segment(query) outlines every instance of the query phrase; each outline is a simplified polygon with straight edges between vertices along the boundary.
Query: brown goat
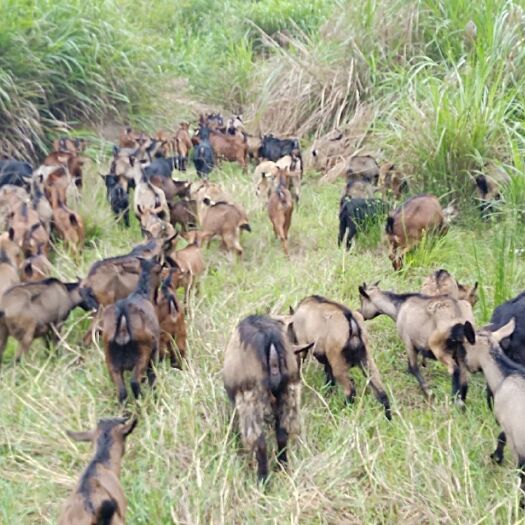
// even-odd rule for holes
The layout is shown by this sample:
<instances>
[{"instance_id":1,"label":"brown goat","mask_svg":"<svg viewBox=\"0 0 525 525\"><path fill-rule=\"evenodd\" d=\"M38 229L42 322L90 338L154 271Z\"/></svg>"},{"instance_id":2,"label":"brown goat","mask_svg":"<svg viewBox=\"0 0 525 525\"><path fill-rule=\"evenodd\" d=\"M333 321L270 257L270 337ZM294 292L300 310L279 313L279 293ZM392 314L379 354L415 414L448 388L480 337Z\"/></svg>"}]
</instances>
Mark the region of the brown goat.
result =
<instances>
[{"instance_id":1,"label":"brown goat","mask_svg":"<svg viewBox=\"0 0 525 525\"><path fill-rule=\"evenodd\" d=\"M44 159L43 164L45 166L62 166L67 170L75 185L79 188L81 188L83 183L83 168L85 161L83 158L72 153L59 151L61 152L54 151Z\"/></svg>"},{"instance_id":2,"label":"brown goat","mask_svg":"<svg viewBox=\"0 0 525 525\"><path fill-rule=\"evenodd\" d=\"M79 214L68 208L63 204L53 209L53 225L58 235L65 243L68 247L72 249L75 254L79 254L79 250L82 246L84 241L84 228L82 220Z\"/></svg>"},{"instance_id":3,"label":"brown goat","mask_svg":"<svg viewBox=\"0 0 525 525\"><path fill-rule=\"evenodd\" d=\"M462 330L451 330L467 321L474 325L472 308L469 302L456 300L446 296L431 297L416 293L408 294L397 294L380 290L377 285L368 286L364 283L359 288L361 303L360 312L366 320L372 319L381 314L385 314L395 321L398 333L405 345L408 357L409 371L416 377L424 394L429 398L431 393L426 382L419 371L418 360L418 352L427 357L433 357L444 364L452 378L452 394L458 404L463 405L466 398L468 385L468 373L461 355L464 351L465 335Z\"/></svg>"},{"instance_id":4,"label":"brown goat","mask_svg":"<svg viewBox=\"0 0 525 525\"><path fill-rule=\"evenodd\" d=\"M201 222L202 232L202 242L208 241L217 236L221 238L223 246L229 251L235 250L239 256L242 257L243 251L240 241L240 234L241 230L251 231L247 215L239 205L223 202L212 203L209 199L204 199L205 208Z\"/></svg>"},{"instance_id":5,"label":"brown goat","mask_svg":"<svg viewBox=\"0 0 525 525\"><path fill-rule=\"evenodd\" d=\"M382 383L380 374L369 348L367 330L362 317L359 313L350 311L346 306L319 296L311 296L302 300L292 314L289 329L294 335L298 344L314 343L313 352L315 357L324 367L327 385L334 386L337 381L342 387L348 403L353 402L355 395L355 387L349 375L349 369L354 366L359 366L369 381L370 386L378 401L383 405L386 417L391 420L391 412L389 400Z\"/></svg>"},{"instance_id":6,"label":"brown goat","mask_svg":"<svg viewBox=\"0 0 525 525\"><path fill-rule=\"evenodd\" d=\"M5 291L14 285L20 282L20 280L16 266L8 255L0 247L0 304Z\"/></svg>"},{"instance_id":7,"label":"brown goat","mask_svg":"<svg viewBox=\"0 0 525 525\"><path fill-rule=\"evenodd\" d=\"M215 130L210 133L210 143L217 159L221 159L227 161L238 162L246 171L247 167L248 151L248 146L244 138L237 135L228 135Z\"/></svg>"},{"instance_id":8,"label":"brown goat","mask_svg":"<svg viewBox=\"0 0 525 525\"><path fill-rule=\"evenodd\" d=\"M193 145L191 139L189 132L189 123L185 122L180 122L179 127L175 133L175 144L176 152L178 159L179 169L186 172L188 157Z\"/></svg>"},{"instance_id":9,"label":"brown goat","mask_svg":"<svg viewBox=\"0 0 525 525\"><path fill-rule=\"evenodd\" d=\"M288 232L290 227L293 210L293 200L290 192L286 187L286 174L279 170L279 181L276 188L272 193L268 201L268 214L274 230L275 234L281 243L284 252L288 257Z\"/></svg>"},{"instance_id":10,"label":"brown goat","mask_svg":"<svg viewBox=\"0 0 525 525\"><path fill-rule=\"evenodd\" d=\"M155 288L154 281L158 282L161 268L154 260L140 259L141 272L136 289L125 299L119 300L116 304L108 306L103 313L103 337L106 361L110 375L117 389L119 402L124 402L128 396L123 376L125 370L132 370L131 388L135 397L139 397L141 393L140 383L146 373L150 387L154 385L156 378L152 366L154 360L158 357L160 333L159 322L152 301L152 296Z\"/></svg>"},{"instance_id":11,"label":"brown goat","mask_svg":"<svg viewBox=\"0 0 525 525\"><path fill-rule=\"evenodd\" d=\"M467 301L473 306L477 303L478 297L477 293L478 283L476 282L473 286L461 284L454 279L446 269L439 269L426 278L422 284L421 293L425 295L432 296L447 295L454 299Z\"/></svg>"},{"instance_id":12,"label":"brown goat","mask_svg":"<svg viewBox=\"0 0 525 525\"><path fill-rule=\"evenodd\" d=\"M66 432L70 437L77 441L91 442L95 447L95 455L84 471L75 490L66 501L64 505L58 521L58 525L88 525L99 524L124 525L127 504L122 487L119 480L121 467L121 461L125 451L125 442L127 437L136 428L137 419L116 418L99 420L96 429L82 432Z\"/></svg>"},{"instance_id":13,"label":"brown goat","mask_svg":"<svg viewBox=\"0 0 525 525\"><path fill-rule=\"evenodd\" d=\"M185 357L186 353L186 337L187 339L186 325L184 312L176 296L176 290L171 286L172 278L171 274L173 270L170 270L170 274L165 278L160 288L156 303L156 311L160 327L160 333L159 354L162 359L169 355L172 367L182 368L182 361ZM178 354L174 346L177 346Z\"/></svg>"},{"instance_id":14,"label":"brown goat","mask_svg":"<svg viewBox=\"0 0 525 525\"><path fill-rule=\"evenodd\" d=\"M8 217L12 212L23 204L29 204L31 199L29 195L25 189L21 187L12 185L5 185L0 188L0 231L5 231L8 227Z\"/></svg>"},{"instance_id":15,"label":"brown goat","mask_svg":"<svg viewBox=\"0 0 525 525\"><path fill-rule=\"evenodd\" d=\"M172 285L175 289L184 288L185 292L185 304L189 305L189 297L192 289L198 281L198 279L204 272L206 267L200 246L202 233L193 231L187 233L195 234L189 240L190 243L184 248L173 252L170 256L173 261L176 265L175 270L172 274Z\"/></svg>"},{"instance_id":16,"label":"brown goat","mask_svg":"<svg viewBox=\"0 0 525 525\"><path fill-rule=\"evenodd\" d=\"M53 152L66 152L70 153L74 155L78 155L84 152L87 146L87 143L85 139L81 138L60 137L53 141Z\"/></svg>"},{"instance_id":17,"label":"brown goat","mask_svg":"<svg viewBox=\"0 0 525 525\"><path fill-rule=\"evenodd\" d=\"M300 404L301 386L298 365L294 350L285 333L283 324L266 316L250 316L240 322L231 337L225 351L223 373L224 386L230 399L234 404L239 418L239 426L243 445L251 454L255 453L258 465L257 471L260 482L266 480L269 471L264 426L265 420L270 419L274 422L277 441L277 459L284 466L287 462L286 450L289 436L300 433Z\"/></svg>"},{"instance_id":18,"label":"brown goat","mask_svg":"<svg viewBox=\"0 0 525 525\"><path fill-rule=\"evenodd\" d=\"M12 238L22 249L26 256L35 255L39 253L43 253L47 255L49 248L49 234L45 227L42 223L38 212L25 203L24 203L10 213L8 218L9 222L9 228L13 230L13 234Z\"/></svg>"},{"instance_id":19,"label":"brown goat","mask_svg":"<svg viewBox=\"0 0 525 525\"><path fill-rule=\"evenodd\" d=\"M91 289L84 287L79 283L64 283L52 277L41 281L18 284L6 290L0 301L0 364L9 334L18 340L19 346L15 357L17 361L28 351L34 339L46 335L52 325L56 326L65 320L73 309L78 306L85 310L91 310L97 308L97 303Z\"/></svg>"},{"instance_id":20,"label":"brown goat","mask_svg":"<svg viewBox=\"0 0 525 525\"><path fill-rule=\"evenodd\" d=\"M379 169L379 175L378 186L382 194L383 198L387 198L388 194L392 194L394 198L399 199L402 195L403 192L407 190L407 181L398 171L393 163L383 163Z\"/></svg>"},{"instance_id":21,"label":"brown goat","mask_svg":"<svg viewBox=\"0 0 525 525\"><path fill-rule=\"evenodd\" d=\"M52 270L52 266L48 258L43 254L37 254L25 259L20 266L19 270L20 274L20 278L22 282L36 282L48 278L50 275Z\"/></svg>"},{"instance_id":22,"label":"brown goat","mask_svg":"<svg viewBox=\"0 0 525 525\"><path fill-rule=\"evenodd\" d=\"M395 210L388 216L386 224L386 232L390 247L389 257L395 270L401 269L404 255L419 243L425 233L444 233L447 227L445 214L436 196L424 194L412 197Z\"/></svg>"},{"instance_id":23,"label":"brown goat","mask_svg":"<svg viewBox=\"0 0 525 525\"><path fill-rule=\"evenodd\" d=\"M196 200L182 199L177 201L169 207L170 211L170 223L174 226L180 225L182 231L186 231L190 228L195 228L198 222L197 205Z\"/></svg>"}]
</instances>

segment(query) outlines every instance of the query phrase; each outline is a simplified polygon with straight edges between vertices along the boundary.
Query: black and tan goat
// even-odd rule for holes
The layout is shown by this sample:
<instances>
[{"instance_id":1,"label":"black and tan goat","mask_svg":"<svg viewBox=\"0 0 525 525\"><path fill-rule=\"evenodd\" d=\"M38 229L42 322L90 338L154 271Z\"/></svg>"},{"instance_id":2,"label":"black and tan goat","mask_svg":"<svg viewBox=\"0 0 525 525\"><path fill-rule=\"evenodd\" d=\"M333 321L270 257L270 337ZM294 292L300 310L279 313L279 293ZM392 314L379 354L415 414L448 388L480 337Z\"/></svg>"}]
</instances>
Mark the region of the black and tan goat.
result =
<instances>
[{"instance_id":1,"label":"black and tan goat","mask_svg":"<svg viewBox=\"0 0 525 525\"><path fill-rule=\"evenodd\" d=\"M361 315L357 312L353 312L343 305L319 296L311 296L302 300L291 317L289 328L294 335L298 344L304 344L313 343L313 355L324 367L327 384L333 386L336 382L340 384L349 403L353 401L355 394L355 388L349 373L350 367L359 366L369 380L371 389L378 400L384 407L386 417L391 420L391 412L389 400L382 383L381 378L368 344L368 334Z\"/></svg>"},{"instance_id":2,"label":"black and tan goat","mask_svg":"<svg viewBox=\"0 0 525 525\"><path fill-rule=\"evenodd\" d=\"M119 402L124 402L127 397L127 392L123 376L125 370L132 370L131 388L135 397L139 397L141 393L140 383L146 373L150 386L155 383L155 374L152 367L154 360L158 357L160 332L159 323L152 301L152 297L154 290L153 281L158 278L162 267L154 260L140 259L141 272L137 286L134 292L125 299L119 300L116 304L108 306L103 313L103 337L106 361L110 375L117 389Z\"/></svg>"},{"instance_id":3,"label":"black and tan goat","mask_svg":"<svg viewBox=\"0 0 525 525\"><path fill-rule=\"evenodd\" d=\"M291 193L286 186L286 174L279 169L277 186L270 196L267 207L269 217L273 227L275 235L281 243L284 252L288 257L288 232L291 224L291 220L294 207Z\"/></svg>"},{"instance_id":4,"label":"black and tan goat","mask_svg":"<svg viewBox=\"0 0 525 525\"><path fill-rule=\"evenodd\" d=\"M418 293L400 294L380 290L377 285L368 286L364 283L359 288L361 304L360 312L367 321L382 314L386 315L395 321L398 333L405 345L408 356L408 370L416 377L422 390L427 397L432 396L427 384L420 372L418 362L418 352L427 357L434 357L445 365L452 378L452 394L458 404L463 405L466 398L468 385L468 373L461 355L465 338L462 331L454 331L450 335L450 329L459 323L469 322L474 325L472 307L468 301L456 300L446 296L430 297Z\"/></svg>"},{"instance_id":5,"label":"black and tan goat","mask_svg":"<svg viewBox=\"0 0 525 525\"><path fill-rule=\"evenodd\" d=\"M239 323L230 339L225 352L223 372L224 385L229 398L234 404L238 414L240 431L243 444L250 453L255 453L258 465L257 471L259 480L264 481L268 475L267 447L264 431L265 420L271 418L274 423L277 441L277 458L281 464L287 464L287 448L289 436L300 432L300 403L301 387L298 363L292 345L288 340L282 323L265 316L249 316Z\"/></svg>"},{"instance_id":6,"label":"black and tan goat","mask_svg":"<svg viewBox=\"0 0 525 525\"><path fill-rule=\"evenodd\" d=\"M504 447L508 443L517 461L521 482L521 506L525 507L525 368L521 365L516 363L506 356L500 346L501 341L510 337L515 329L515 321L513 317L508 323L495 330L484 329L474 333L473 327L467 322L463 327L469 341L465 346L466 354L465 358L466 364L470 372L483 371L488 387L494 396L494 411L497 422L502 426L502 432L498 435L497 448L490 457L499 464L503 463Z\"/></svg>"},{"instance_id":7,"label":"black and tan goat","mask_svg":"<svg viewBox=\"0 0 525 525\"><path fill-rule=\"evenodd\" d=\"M120 481L121 462L125 451L125 442L127 437L135 428L137 423L136 419L127 420L123 418L98 420L96 429L80 432L66 432L70 437L77 441L91 442L95 448L95 455L84 471L75 490L65 502L58 521L58 525L124 525L127 503Z\"/></svg>"},{"instance_id":8,"label":"black and tan goat","mask_svg":"<svg viewBox=\"0 0 525 525\"><path fill-rule=\"evenodd\" d=\"M47 335L52 325L56 326L63 322L74 308L78 306L85 310L91 310L97 308L97 303L91 289L83 286L78 282L72 283L64 283L54 278L49 278L42 281L18 284L6 290L0 301L0 363L9 335L13 337L20 343L16 355L17 361L28 351L34 339Z\"/></svg>"}]
</instances>

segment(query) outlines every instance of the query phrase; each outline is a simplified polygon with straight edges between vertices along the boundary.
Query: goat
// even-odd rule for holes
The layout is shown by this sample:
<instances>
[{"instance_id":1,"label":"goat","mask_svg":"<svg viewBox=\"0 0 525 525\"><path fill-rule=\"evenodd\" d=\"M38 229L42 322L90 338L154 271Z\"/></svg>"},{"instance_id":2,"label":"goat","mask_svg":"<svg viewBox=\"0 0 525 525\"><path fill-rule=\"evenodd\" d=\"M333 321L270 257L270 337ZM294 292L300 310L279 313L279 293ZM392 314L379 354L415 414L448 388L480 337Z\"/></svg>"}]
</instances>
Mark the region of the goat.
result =
<instances>
[{"instance_id":1,"label":"goat","mask_svg":"<svg viewBox=\"0 0 525 525\"><path fill-rule=\"evenodd\" d=\"M161 219L165 220L169 220L169 209L165 195L163 191L149 182L143 177L141 181L137 184L134 194L134 210L135 214L140 221L143 211L150 210Z\"/></svg>"},{"instance_id":2,"label":"goat","mask_svg":"<svg viewBox=\"0 0 525 525\"><path fill-rule=\"evenodd\" d=\"M215 236L221 237L222 243L228 251L236 251L239 256L242 257L243 251L240 241L240 234L241 230L251 231L247 216L243 209L239 206L234 204L223 202L212 203L209 199L205 198L203 202L205 207L201 221L202 237L203 242L211 240Z\"/></svg>"},{"instance_id":3,"label":"goat","mask_svg":"<svg viewBox=\"0 0 525 525\"><path fill-rule=\"evenodd\" d=\"M522 292L515 297L498 306L494 311L490 319L487 329L493 331L498 330L512 319L515 318L515 330L508 336L501 339L500 344L503 351L507 356L515 362L525 366L525 292Z\"/></svg>"},{"instance_id":4,"label":"goat","mask_svg":"<svg viewBox=\"0 0 525 525\"><path fill-rule=\"evenodd\" d=\"M389 257L396 271L401 269L404 255L419 243L425 232L430 233L434 232L445 233L448 228L445 213L436 197L432 195L423 194L410 198L388 216L385 229L390 246Z\"/></svg>"},{"instance_id":5,"label":"goat","mask_svg":"<svg viewBox=\"0 0 525 525\"><path fill-rule=\"evenodd\" d=\"M430 297L418 293L400 294L380 290L377 284L368 286L364 282L359 288L361 304L360 312L365 320L372 319L383 313L395 321L398 333L405 345L408 357L408 371L416 377L421 389L427 398L431 398L431 393L426 382L419 371L418 360L418 352L425 357L434 357L445 365L452 378L452 395L458 405L463 406L466 398L468 386L468 374L461 356L461 351L465 336L462 331L454 331L450 336L449 329L459 323L469 322L474 324L472 308L469 302L456 300L446 296Z\"/></svg>"},{"instance_id":6,"label":"goat","mask_svg":"<svg viewBox=\"0 0 525 525\"><path fill-rule=\"evenodd\" d=\"M237 162L246 170L248 157L248 146L244 136L224 134L218 131L211 130L209 140L214 153L215 159Z\"/></svg>"},{"instance_id":7,"label":"goat","mask_svg":"<svg viewBox=\"0 0 525 525\"><path fill-rule=\"evenodd\" d=\"M29 192L33 169L31 165L26 162L8 159L0 159L0 187L7 185L14 185L22 188Z\"/></svg>"},{"instance_id":8,"label":"goat","mask_svg":"<svg viewBox=\"0 0 525 525\"><path fill-rule=\"evenodd\" d=\"M191 290L198 281L199 277L204 273L206 266L200 245L202 236L202 232L196 232L198 235L190 237L187 246L181 249L174 251L170 256L177 274L177 281L172 281L174 289L181 287L185 289L185 304L188 305ZM172 275L173 280L176 275Z\"/></svg>"},{"instance_id":9,"label":"goat","mask_svg":"<svg viewBox=\"0 0 525 525\"><path fill-rule=\"evenodd\" d=\"M379 169L378 187L382 193L383 198L386 198L391 193L395 199L401 198L402 194L408 192L408 182L398 171L393 163L383 163Z\"/></svg>"},{"instance_id":10,"label":"goat","mask_svg":"<svg viewBox=\"0 0 525 525\"><path fill-rule=\"evenodd\" d=\"M277 442L277 458L281 465L287 465L287 448L289 436L300 433L300 402L301 388L298 363L294 354L294 350L285 333L283 324L266 316L249 316L238 324L227 345L224 358L223 375L224 385L229 398L235 406L239 419L239 426L242 440L245 447L250 453L254 452L258 463L257 473L259 481L265 481L268 476L268 462L264 426L265 420L270 417L274 420Z\"/></svg>"},{"instance_id":11,"label":"goat","mask_svg":"<svg viewBox=\"0 0 525 525\"><path fill-rule=\"evenodd\" d=\"M27 191L22 187L11 185L5 185L0 188L0 231L5 231L8 227L8 216L17 208L24 204L29 204L31 200Z\"/></svg>"},{"instance_id":12,"label":"goat","mask_svg":"<svg viewBox=\"0 0 525 525\"><path fill-rule=\"evenodd\" d=\"M60 238L64 241L67 246L73 250L77 255L84 241L84 228L82 220L79 214L68 208L63 203L61 205L53 209L53 225Z\"/></svg>"},{"instance_id":13,"label":"goat","mask_svg":"<svg viewBox=\"0 0 525 525\"><path fill-rule=\"evenodd\" d=\"M23 282L33 282L40 281L49 277L52 270L52 266L48 258L44 254L40 253L25 259L19 267L20 279Z\"/></svg>"},{"instance_id":14,"label":"goat","mask_svg":"<svg viewBox=\"0 0 525 525\"><path fill-rule=\"evenodd\" d=\"M140 383L146 372L150 386L154 385L156 377L152 367L154 360L158 357L160 332L159 322L152 301L152 296L154 289L153 280L158 278L161 269L155 260L140 259L141 271L136 289L129 296L106 308L103 314L103 336L105 355L107 366L112 379L117 389L119 402L123 403L127 397L127 391L124 383L123 374L125 370L132 370L131 388L135 397L139 397L141 393Z\"/></svg>"},{"instance_id":15,"label":"goat","mask_svg":"<svg viewBox=\"0 0 525 525\"><path fill-rule=\"evenodd\" d=\"M349 199L373 199L375 194L375 187L370 183L366 181L362 180L349 180L346 184L340 199L340 206L343 206L344 202Z\"/></svg>"},{"instance_id":16,"label":"goat","mask_svg":"<svg viewBox=\"0 0 525 525\"><path fill-rule=\"evenodd\" d=\"M372 199L352 198L344 200L340 208L339 215L339 223L338 246L341 246L346 234L346 250L350 249L353 239L357 234L359 228L366 226L367 222L371 222L373 219L387 211L388 207L386 203L379 199Z\"/></svg>"},{"instance_id":17,"label":"goat","mask_svg":"<svg viewBox=\"0 0 525 525\"><path fill-rule=\"evenodd\" d=\"M23 203L8 215L8 220L9 228L13 230L13 239L22 249L27 256L43 253L47 255L49 248L49 234L41 220L37 211L27 204Z\"/></svg>"},{"instance_id":18,"label":"goat","mask_svg":"<svg viewBox=\"0 0 525 525\"><path fill-rule=\"evenodd\" d=\"M181 199L170 206L170 221L173 226L180 225L182 231L186 231L189 228L196 228L198 220L197 213L197 204L195 200Z\"/></svg>"},{"instance_id":19,"label":"goat","mask_svg":"<svg viewBox=\"0 0 525 525\"><path fill-rule=\"evenodd\" d=\"M199 142L194 149L193 161L199 178L204 179L208 179L209 175L213 169L215 164L215 156L214 151L210 142L210 134L211 132L209 128L204 127L199 129Z\"/></svg>"},{"instance_id":20,"label":"goat","mask_svg":"<svg viewBox=\"0 0 525 525\"><path fill-rule=\"evenodd\" d=\"M115 175L109 174L103 177L105 182L107 193L107 198L110 204L113 213L118 217L123 217L124 223L126 227L130 227L129 216L129 197L126 188L128 183L124 183L122 177Z\"/></svg>"},{"instance_id":21,"label":"goat","mask_svg":"<svg viewBox=\"0 0 525 525\"><path fill-rule=\"evenodd\" d=\"M256 191L256 195L261 195L269 197L273 188L273 181L278 173L278 169L276 163L272 161L261 161L257 166L254 171L254 179L257 183Z\"/></svg>"},{"instance_id":22,"label":"goat","mask_svg":"<svg viewBox=\"0 0 525 525\"><path fill-rule=\"evenodd\" d=\"M14 285L20 282L19 274L18 273L16 264L16 260L13 260L0 246L0 304L4 292Z\"/></svg>"},{"instance_id":23,"label":"goat","mask_svg":"<svg viewBox=\"0 0 525 525\"><path fill-rule=\"evenodd\" d=\"M494 209L496 202L501 199L501 193L504 187L510 183L510 176L500 167L498 167L491 163L487 163L484 167L484 173L478 175L475 179L480 204L481 218L486 219Z\"/></svg>"},{"instance_id":24,"label":"goat","mask_svg":"<svg viewBox=\"0 0 525 525\"><path fill-rule=\"evenodd\" d=\"M186 354L186 339L187 335L185 317L184 312L179 303L176 296L176 289L171 286L173 268L170 272L161 285L155 306L160 328L159 353L161 358L169 355L172 367L182 368L182 362ZM178 351L178 356L175 347L175 343Z\"/></svg>"},{"instance_id":25,"label":"goat","mask_svg":"<svg viewBox=\"0 0 525 525\"><path fill-rule=\"evenodd\" d=\"M84 152L87 146L87 143L85 139L81 138L60 137L53 141L53 151L58 152L66 152L70 153L74 155L79 155Z\"/></svg>"},{"instance_id":26,"label":"goat","mask_svg":"<svg viewBox=\"0 0 525 525\"><path fill-rule=\"evenodd\" d=\"M359 366L369 380L371 389L379 402L383 405L386 417L391 420L391 412L390 403L382 383L380 374L369 348L367 331L362 317L358 312L353 312L342 304L341 304L316 295L304 298L292 313L289 329L295 338L295 342L301 345L312 343L314 356L324 368L327 385L334 386L337 381L343 389L347 402L352 403L355 397L355 388L349 373L350 367Z\"/></svg>"},{"instance_id":27,"label":"goat","mask_svg":"<svg viewBox=\"0 0 525 525\"><path fill-rule=\"evenodd\" d=\"M504 448L507 441L517 461L520 474L521 506L525 507L525 368L507 357L500 347L501 341L509 339L515 328L515 321L512 319L498 329L485 329L475 333L473 327L467 322L462 327L467 336L467 343L465 347L465 362L470 372L483 371L489 390L494 394L494 411L497 422L501 425L502 431L497 438L497 446L491 457L496 463L502 464L504 455Z\"/></svg>"},{"instance_id":28,"label":"goat","mask_svg":"<svg viewBox=\"0 0 525 525\"><path fill-rule=\"evenodd\" d=\"M472 286L460 284L459 282L455 280L447 270L443 269L439 269L426 278L423 283L421 289L421 294L429 296L434 296L447 295L454 299L468 301L473 307L477 303L478 297L477 292L478 284L477 282Z\"/></svg>"},{"instance_id":29,"label":"goat","mask_svg":"<svg viewBox=\"0 0 525 525\"><path fill-rule=\"evenodd\" d=\"M347 181L362 181L377 186L380 174L379 167L375 159L369 155L364 155L360 156L353 156L348 162L346 166L346 175Z\"/></svg>"},{"instance_id":30,"label":"goat","mask_svg":"<svg viewBox=\"0 0 525 525\"><path fill-rule=\"evenodd\" d=\"M275 162L287 155L294 155L301 159L300 147L298 139L281 139L274 137L271 135L265 135L261 140L261 144L258 153L259 158L261 158Z\"/></svg>"},{"instance_id":31,"label":"goat","mask_svg":"<svg viewBox=\"0 0 525 525\"><path fill-rule=\"evenodd\" d=\"M186 122L180 122L178 130L175 133L175 137L176 145L175 143L177 158L178 156L178 167L180 171L186 171L188 158L193 145L192 144L189 132L189 124Z\"/></svg>"},{"instance_id":32,"label":"goat","mask_svg":"<svg viewBox=\"0 0 525 525\"><path fill-rule=\"evenodd\" d=\"M15 285L5 291L0 301L0 364L9 334L19 342L15 358L18 362L23 354L27 353L34 339L46 335L52 325L56 325L63 322L75 307L80 307L85 310L91 310L96 309L98 305L91 289L83 286L80 282L64 283L53 277L36 282L23 283Z\"/></svg>"},{"instance_id":33,"label":"goat","mask_svg":"<svg viewBox=\"0 0 525 525\"><path fill-rule=\"evenodd\" d=\"M66 169L77 188L82 188L83 172L84 159L74 154L67 152L55 152L50 153L44 160L42 165L47 166L60 166Z\"/></svg>"},{"instance_id":34,"label":"goat","mask_svg":"<svg viewBox=\"0 0 525 525\"><path fill-rule=\"evenodd\" d=\"M284 252L288 257L288 232L291 224L291 220L294 206L290 191L286 187L286 174L279 170L278 177L278 184L274 191L272 192L267 204L268 214L276 236L281 243Z\"/></svg>"},{"instance_id":35,"label":"goat","mask_svg":"<svg viewBox=\"0 0 525 525\"><path fill-rule=\"evenodd\" d=\"M136 427L137 419L113 418L115 419L102 419L98 421L96 429L82 432L75 432L67 431L68 436L76 441L92 442L95 446L95 454L83 473L75 490L65 502L58 521L58 525L89 525L93 524L108 525L124 525L127 503L119 480L121 467L121 461L125 451L125 443L126 439Z\"/></svg>"},{"instance_id":36,"label":"goat","mask_svg":"<svg viewBox=\"0 0 525 525\"><path fill-rule=\"evenodd\" d=\"M291 154L281 158L275 163L278 169L286 172L286 176L287 188L289 189L296 204L299 203L301 187L301 183L303 170L302 165L302 161L299 155Z\"/></svg>"}]
</instances>

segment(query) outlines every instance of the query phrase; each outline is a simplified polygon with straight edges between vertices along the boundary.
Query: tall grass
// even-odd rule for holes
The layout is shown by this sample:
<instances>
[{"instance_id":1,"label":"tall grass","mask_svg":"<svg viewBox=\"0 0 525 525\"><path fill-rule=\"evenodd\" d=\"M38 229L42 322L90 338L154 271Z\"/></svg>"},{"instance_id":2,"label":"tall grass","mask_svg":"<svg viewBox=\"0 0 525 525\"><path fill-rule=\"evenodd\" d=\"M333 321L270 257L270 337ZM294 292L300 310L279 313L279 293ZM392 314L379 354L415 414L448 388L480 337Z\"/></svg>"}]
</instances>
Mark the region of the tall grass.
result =
<instances>
[{"instance_id":1,"label":"tall grass","mask_svg":"<svg viewBox=\"0 0 525 525\"><path fill-rule=\"evenodd\" d=\"M0 20L0 145L4 153L34 156L37 151L45 149L46 134L69 125L97 121L117 114L117 110L127 110L131 112L148 109L148 98L154 93L159 81L159 72L164 62L160 48L151 44L161 42L148 38L147 34L136 35L133 17L127 17L117 1L89 2L74 0L66 2L44 1L18 2L14 0L5 0L2 5L2 16Z\"/></svg>"}]
</instances>

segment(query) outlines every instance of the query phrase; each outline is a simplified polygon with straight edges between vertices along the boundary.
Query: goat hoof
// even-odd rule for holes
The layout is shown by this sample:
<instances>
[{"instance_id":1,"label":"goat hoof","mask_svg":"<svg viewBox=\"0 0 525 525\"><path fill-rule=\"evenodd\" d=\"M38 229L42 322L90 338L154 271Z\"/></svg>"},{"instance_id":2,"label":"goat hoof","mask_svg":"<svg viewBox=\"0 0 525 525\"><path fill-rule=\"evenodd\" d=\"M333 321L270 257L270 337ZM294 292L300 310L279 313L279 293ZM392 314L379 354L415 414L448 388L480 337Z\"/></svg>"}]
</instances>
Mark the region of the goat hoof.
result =
<instances>
[{"instance_id":1,"label":"goat hoof","mask_svg":"<svg viewBox=\"0 0 525 525\"><path fill-rule=\"evenodd\" d=\"M490 455L491 460L495 462L496 464L501 465L503 461L503 455L498 453L499 452L495 452Z\"/></svg>"}]
</instances>

